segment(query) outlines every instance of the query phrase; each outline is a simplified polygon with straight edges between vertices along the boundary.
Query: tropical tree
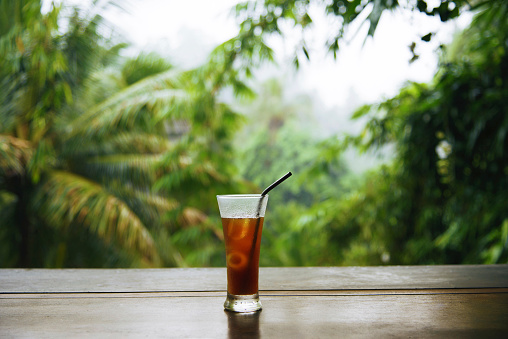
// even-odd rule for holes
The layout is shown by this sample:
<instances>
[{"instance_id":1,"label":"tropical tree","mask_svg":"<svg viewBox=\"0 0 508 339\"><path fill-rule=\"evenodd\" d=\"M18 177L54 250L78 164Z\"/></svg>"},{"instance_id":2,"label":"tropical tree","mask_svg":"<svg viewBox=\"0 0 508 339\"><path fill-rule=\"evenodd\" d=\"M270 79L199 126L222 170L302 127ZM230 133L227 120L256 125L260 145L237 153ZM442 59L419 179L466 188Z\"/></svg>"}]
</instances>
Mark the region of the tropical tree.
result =
<instances>
[{"instance_id":1,"label":"tropical tree","mask_svg":"<svg viewBox=\"0 0 508 339\"><path fill-rule=\"evenodd\" d=\"M229 138L240 118L216 98L218 91L230 80L219 77L211 63L195 71L178 71L163 59L152 54L143 54L124 63L118 58L118 51L124 45L104 38L101 15L89 16L76 8L68 19L65 30L57 24L65 18L61 16L62 7L53 6L47 14L41 14L41 1L27 0L22 2L1 1L0 5L8 21L2 21L0 68L2 89L0 100L0 208L2 215L0 241L5 245L0 253L3 266L64 266L187 265L181 254L186 250L174 248L173 233L187 226L207 235L207 241L218 242L220 238L216 224L209 221L206 214L210 208L210 192L221 188L226 189L234 183L234 169L230 157ZM245 90L237 80L233 88L238 92ZM197 262L208 264L209 256Z\"/></svg>"},{"instance_id":2,"label":"tropical tree","mask_svg":"<svg viewBox=\"0 0 508 339\"><path fill-rule=\"evenodd\" d=\"M505 154L508 144L505 132L508 128L507 93L506 79L508 79L506 46L503 42L507 39L506 2L476 16L472 25L458 37L451 54L445 58L433 84L429 85L412 84L402 90L399 95L377 106L359 111L357 115L372 114L361 143L363 147L372 147L392 142L397 145L397 162L392 168L389 177L392 182L392 187L399 195L400 205L395 209L399 226L393 227L390 235L391 247L397 246L395 262L437 263L489 263L506 262L508 258L508 215L505 208L508 163Z\"/></svg>"},{"instance_id":3,"label":"tropical tree","mask_svg":"<svg viewBox=\"0 0 508 339\"><path fill-rule=\"evenodd\" d=\"M10 18L8 27L3 26L1 66L2 74L1 127L3 146L1 180L2 194L9 197L9 203L1 207L12 210L10 219L2 219L2 229L11 237L3 241L13 247L5 261L5 265L28 266L52 265L58 262L65 264L62 258L67 246L47 246L53 241L63 244L60 238L72 235L74 226L80 225L89 232L105 240L117 240L128 248L137 249L151 262L157 259L152 238L140 220L133 216L126 203L118 199L99 184L72 171L72 164L61 152L69 146L62 131L58 125L58 120L71 111L70 107L78 107L80 87L100 63L100 58L109 52L101 43L97 30L102 17L81 18L76 10L70 19L68 31L63 34L58 33L61 7L53 6L48 13L42 14L40 1L28 1L16 2L2 1L2 13ZM63 236L61 230L68 230ZM53 252L58 248L59 254Z\"/></svg>"},{"instance_id":4,"label":"tropical tree","mask_svg":"<svg viewBox=\"0 0 508 339\"><path fill-rule=\"evenodd\" d=\"M470 27L464 31L447 50L435 79L432 84L408 84L397 96L377 105L368 105L358 110L353 118L369 117L365 129L360 135L330 142L326 147L331 152L340 152L350 144L362 150L375 150L387 145L393 145L397 156L392 163L368 174L363 185L343 199L315 206L309 211L311 216L321 213L328 218L327 224L331 229L331 244L341 244L334 249L341 254L341 263L358 265L377 264L505 263L508 259L508 216L505 209L507 177L506 150L508 146L506 101L507 57L505 41L507 36L506 4L497 3L487 10L478 14Z\"/></svg>"},{"instance_id":5,"label":"tropical tree","mask_svg":"<svg viewBox=\"0 0 508 339\"><path fill-rule=\"evenodd\" d=\"M314 227L324 230L325 239L329 239L329 251L337 256L336 264L406 264L506 262L508 225L504 204L506 195L502 188L506 186L506 74L507 3L502 1L442 1L433 9L427 1L275 1L244 2L236 7L236 12L241 21L239 34L221 47L236 60L228 66L244 70L247 76L259 60L273 60L272 51L266 41L267 36L284 34L285 25L289 20L303 35L295 51L295 66L304 58L311 58L306 44L304 32L312 28L312 10L321 9L333 21L330 30L335 33L324 47L336 56L346 31L355 21L364 20L369 27L368 36L373 35L383 12L403 8L448 21L467 11L477 12L473 25L449 48L433 84L410 84L397 96L381 104L366 106L355 113L355 118L369 118L365 131L358 136L330 139L322 144L322 152L331 156L317 159L316 164L326 165L347 147L353 145L364 152L388 145L395 147L396 157L392 163L368 174L362 186L339 199L329 199L313 205L301 214L301 228ZM422 43L432 38L431 32L421 37Z\"/></svg>"},{"instance_id":6,"label":"tropical tree","mask_svg":"<svg viewBox=\"0 0 508 339\"><path fill-rule=\"evenodd\" d=\"M299 34L298 42L295 46L293 63L298 68L302 59L310 59L311 55L307 41L311 36L307 32L312 30L315 13L320 13L318 18L328 20L328 35L324 48L336 57L344 41L345 34L356 24L364 24L368 26L367 37L374 36L377 27L384 13L398 9L407 10L429 16L437 17L444 22L455 19L462 13L466 11L479 11L490 8L493 3L500 4L503 0L440 0L437 7L432 7L435 1L419 0L408 0L404 1L390 0L285 0L243 1L235 6L234 11L240 23L238 34L218 47L213 53L224 60L224 69L235 68L240 75L250 77L254 68L264 61L273 61L273 51L268 42L268 38L273 36L284 37L289 28L295 34ZM430 32L422 36L420 41L415 41L415 44L430 41L434 34ZM413 61L417 56L413 47Z\"/></svg>"}]
</instances>

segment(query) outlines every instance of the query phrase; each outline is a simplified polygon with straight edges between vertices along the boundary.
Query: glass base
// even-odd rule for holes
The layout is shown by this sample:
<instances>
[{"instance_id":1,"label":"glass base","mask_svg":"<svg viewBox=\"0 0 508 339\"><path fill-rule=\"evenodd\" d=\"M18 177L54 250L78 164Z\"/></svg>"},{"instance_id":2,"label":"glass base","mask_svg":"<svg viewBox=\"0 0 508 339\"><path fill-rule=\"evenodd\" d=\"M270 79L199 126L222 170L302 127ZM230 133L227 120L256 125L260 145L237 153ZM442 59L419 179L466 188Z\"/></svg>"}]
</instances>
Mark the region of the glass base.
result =
<instances>
[{"instance_id":1,"label":"glass base","mask_svg":"<svg viewBox=\"0 0 508 339\"><path fill-rule=\"evenodd\" d=\"M233 295L227 292L227 298L224 304L225 310L234 312L245 313L249 313L258 311L262 309L261 303L259 299L259 295L258 293L250 295Z\"/></svg>"}]
</instances>

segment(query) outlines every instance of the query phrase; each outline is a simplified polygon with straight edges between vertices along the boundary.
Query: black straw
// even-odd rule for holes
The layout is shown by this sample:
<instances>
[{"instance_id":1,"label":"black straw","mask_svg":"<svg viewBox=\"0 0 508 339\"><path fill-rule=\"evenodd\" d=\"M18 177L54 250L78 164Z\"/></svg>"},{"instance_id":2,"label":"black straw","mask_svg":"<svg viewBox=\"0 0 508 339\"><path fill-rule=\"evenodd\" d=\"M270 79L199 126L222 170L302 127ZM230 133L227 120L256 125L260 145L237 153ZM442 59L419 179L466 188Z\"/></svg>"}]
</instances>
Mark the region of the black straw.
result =
<instances>
[{"instance_id":1,"label":"black straw","mask_svg":"<svg viewBox=\"0 0 508 339\"><path fill-rule=\"evenodd\" d=\"M267 193L280 184L285 180L291 176L292 174L293 173L289 172L282 177L273 183L264 190L261 194L261 196L265 196Z\"/></svg>"},{"instance_id":2,"label":"black straw","mask_svg":"<svg viewBox=\"0 0 508 339\"><path fill-rule=\"evenodd\" d=\"M273 183L264 190L261 194L261 198L258 204L257 213L257 220L255 229L253 237L253 241L249 257L249 262L252 262L253 257L255 249L260 226L260 220L261 222L260 213L261 209L263 200L264 200L264 196L270 191L292 175L292 174L293 173L289 172ZM249 276L246 277L249 278Z\"/></svg>"}]
</instances>

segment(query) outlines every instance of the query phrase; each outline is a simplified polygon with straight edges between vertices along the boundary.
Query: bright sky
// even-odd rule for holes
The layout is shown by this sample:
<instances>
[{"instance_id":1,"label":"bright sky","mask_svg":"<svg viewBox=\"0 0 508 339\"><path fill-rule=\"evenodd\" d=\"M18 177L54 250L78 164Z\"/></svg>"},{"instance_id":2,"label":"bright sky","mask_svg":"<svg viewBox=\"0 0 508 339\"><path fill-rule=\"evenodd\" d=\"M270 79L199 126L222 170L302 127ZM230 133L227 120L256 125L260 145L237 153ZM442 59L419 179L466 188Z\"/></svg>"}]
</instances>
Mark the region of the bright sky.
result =
<instances>
[{"instance_id":1,"label":"bright sky","mask_svg":"<svg viewBox=\"0 0 508 339\"><path fill-rule=\"evenodd\" d=\"M462 17L459 22L443 25L438 19L399 11L382 17L374 38L364 42L367 26L361 27L355 39L349 38L350 42L342 46L337 61L324 53L323 44L329 33L326 20L316 15L315 24L315 34L311 34L311 62L301 62L301 68L294 80L294 85L301 92L310 92L318 95L327 107L343 105L351 88L366 102L372 102L395 94L406 80L426 82L431 80L437 66L437 58L434 51L440 43L451 41L452 34L457 27L464 27L471 19ZM170 55L176 63L184 66L192 66L204 61L208 52L215 46L234 36L237 28L234 18L228 13L238 0L148 0L140 1L133 0L127 9L131 14L116 13L109 18L125 32L125 37L141 50L156 50L165 55ZM430 32L437 33L430 44L420 43L417 50L421 57L413 65L408 62L412 55L408 47L413 41ZM277 60L283 65L289 64L291 59L291 36L285 42L277 41L274 47L277 53Z\"/></svg>"},{"instance_id":2,"label":"bright sky","mask_svg":"<svg viewBox=\"0 0 508 339\"><path fill-rule=\"evenodd\" d=\"M314 11L314 33L310 35L310 46L311 62L302 61L300 70L291 77L292 92L313 93L328 108L344 105L352 89L364 102L374 102L395 95L403 84L407 81L429 82L436 71L437 59L435 51L439 44L450 42L454 31L467 25L472 17L463 15L457 22L443 24L436 18L430 18L425 15L398 11L384 14L378 26L374 39L369 38L364 42L368 26L352 28L351 33L358 31L356 38L350 33L346 43L342 44L337 61L325 53L324 42L330 33L328 23L325 18L319 16L319 11ZM237 31L237 26L230 10L239 0L130 0L125 7L128 13L116 10L110 11L106 18L117 26L129 42L133 43L132 53L139 51L156 51L165 56L169 56L176 65L184 68L196 66L205 61L208 54L215 46L234 36ZM272 46L276 52L276 58L287 71L292 58L292 43L297 37L289 31L286 41L276 40ZM410 65L411 54L408 45L430 32L436 33L430 43L419 43L417 49L420 59ZM83 4L78 0L64 0L64 2ZM440 0L428 0L435 6ZM123 5L127 2L117 1ZM46 5L51 0L45 0Z\"/></svg>"}]
</instances>

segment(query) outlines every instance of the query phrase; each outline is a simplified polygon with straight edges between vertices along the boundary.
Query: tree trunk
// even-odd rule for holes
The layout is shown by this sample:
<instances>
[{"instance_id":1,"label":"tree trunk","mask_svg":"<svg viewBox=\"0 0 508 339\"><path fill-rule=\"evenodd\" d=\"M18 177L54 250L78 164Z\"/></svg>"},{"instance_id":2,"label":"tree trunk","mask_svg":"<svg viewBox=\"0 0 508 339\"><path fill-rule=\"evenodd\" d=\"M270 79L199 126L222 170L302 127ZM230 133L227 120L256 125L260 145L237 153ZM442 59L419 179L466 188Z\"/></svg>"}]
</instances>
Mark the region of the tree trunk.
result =
<instances>
[{"instance_id":1,"label":"tree trunk","mask_svg":"<svg viewBox=\"0 0 508 339\"><path fill-rule=\"evenodd\" d=\"M19 244L19 253L17 266L25 268L33 267L33 227L30 222L28 208L29 198L31 185L28 183L29 181L25 176L18 176L12 180L15 181L13 193L14 192L18 198L14 215L14 220L19 230L20 239Z\"/></svg>"}]
</instances>

